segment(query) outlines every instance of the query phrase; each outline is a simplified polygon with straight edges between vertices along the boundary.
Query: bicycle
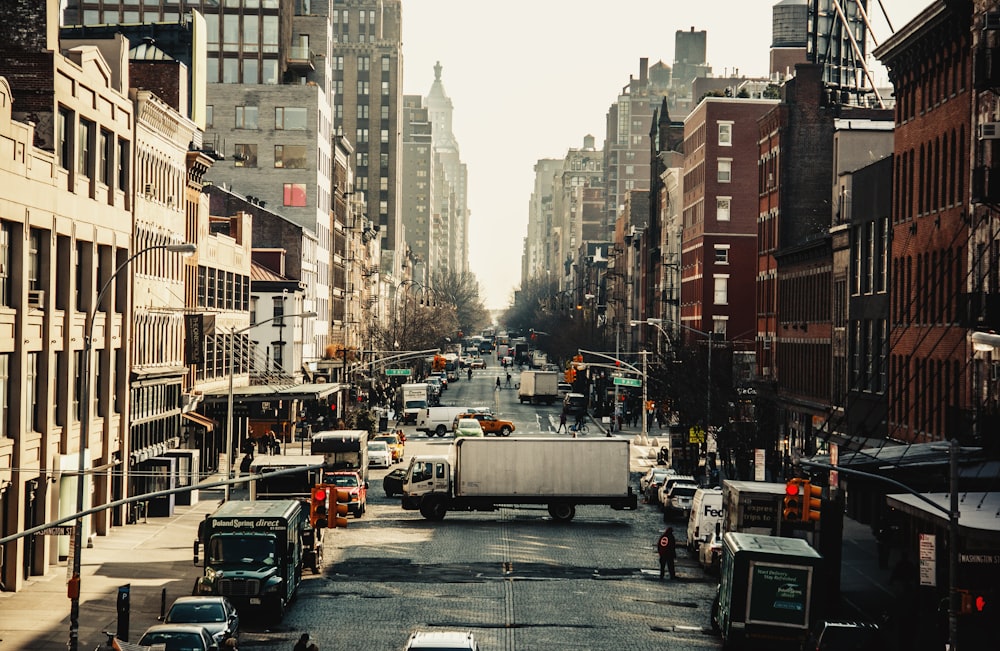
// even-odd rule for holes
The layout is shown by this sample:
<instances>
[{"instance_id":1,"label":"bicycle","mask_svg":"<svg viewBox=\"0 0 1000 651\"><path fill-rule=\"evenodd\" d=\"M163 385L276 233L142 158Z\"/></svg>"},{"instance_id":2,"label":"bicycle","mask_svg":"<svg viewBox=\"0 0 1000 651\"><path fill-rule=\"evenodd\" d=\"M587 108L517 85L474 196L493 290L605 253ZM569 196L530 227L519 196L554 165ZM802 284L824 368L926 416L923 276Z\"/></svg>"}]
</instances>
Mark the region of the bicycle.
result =
<instances>
[{"instance_id":1,"label":"bicycle","mask_svg":"<svg viewBox=\"0 0 1000 651\"><path fill-rule=\"evenodd\" d=\"M586 422L580 421L582 422L577 423L570 427L570 429L574 434L578 433L585 434L589 432L589 427Z\"/></svg>"}]
</instances>

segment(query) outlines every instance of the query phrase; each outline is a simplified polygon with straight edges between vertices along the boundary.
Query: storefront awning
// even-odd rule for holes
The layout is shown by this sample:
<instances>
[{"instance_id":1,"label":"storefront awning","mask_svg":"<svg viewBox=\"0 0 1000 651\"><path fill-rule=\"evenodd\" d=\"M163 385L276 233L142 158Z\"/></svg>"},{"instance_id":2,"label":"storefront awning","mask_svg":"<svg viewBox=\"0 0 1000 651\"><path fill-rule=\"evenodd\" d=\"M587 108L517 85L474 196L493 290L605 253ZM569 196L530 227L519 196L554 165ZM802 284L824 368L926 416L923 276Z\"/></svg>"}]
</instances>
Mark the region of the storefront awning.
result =
<instances>
[{"instance_id":1,"label":"storefront awning","mask_svg":"<svg viewBox=\"0 0 1000 651\"><path fill-rule=\"evenodd\" d=\"M195 412L188 412L181 414L184 418L205 429L210 432L214 430L214 428L218 423L214 420L206 417Z\"/></svg>"},{"instance_id":2,"label":"storefront awning","mask_svg":"<svg viewBox=\"0 0 1000 651\"><path fill-rule=\"evenodd\" d=\"M234 400L238 402L255 402L277 400L317 400L324 399L335 393L348 390L351 385L336 383L304 383L285 386L267 385L259 385L240 387L236 387L233 391ZM226 387L204 392L204 403L208 404L228 401L229 396Z\"/></svg>"}]
</instances>

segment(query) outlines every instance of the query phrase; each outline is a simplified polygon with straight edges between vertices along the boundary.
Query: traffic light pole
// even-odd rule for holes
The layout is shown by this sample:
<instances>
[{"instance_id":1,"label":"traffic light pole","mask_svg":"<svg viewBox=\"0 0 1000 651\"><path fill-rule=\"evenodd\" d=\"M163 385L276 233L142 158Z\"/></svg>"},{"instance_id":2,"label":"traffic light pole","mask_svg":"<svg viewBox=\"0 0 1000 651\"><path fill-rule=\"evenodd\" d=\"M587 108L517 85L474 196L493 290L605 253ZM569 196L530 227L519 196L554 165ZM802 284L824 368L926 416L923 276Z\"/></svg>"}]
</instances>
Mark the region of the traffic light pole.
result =
<instances>
[{"instance_id":1,"label":"traffic light pole","mask_svg":"<svg viewBox=\"0 0 1000 651\"><path fill-rule=\"evenodd\" d=\"M949 441L949 476L950 508L945 508L913 489L900 482L875 474L801 459L799 463L804 466L837 471L844 474L860 476L892 485L913 496L946 515L948 519L949 543L949 579L948 618L949 628L948 651L958 651L958 618L960 594L957 587L959 532L958 472L958 455L960 448L957 438Z\"/></svg>"}]
</instances>

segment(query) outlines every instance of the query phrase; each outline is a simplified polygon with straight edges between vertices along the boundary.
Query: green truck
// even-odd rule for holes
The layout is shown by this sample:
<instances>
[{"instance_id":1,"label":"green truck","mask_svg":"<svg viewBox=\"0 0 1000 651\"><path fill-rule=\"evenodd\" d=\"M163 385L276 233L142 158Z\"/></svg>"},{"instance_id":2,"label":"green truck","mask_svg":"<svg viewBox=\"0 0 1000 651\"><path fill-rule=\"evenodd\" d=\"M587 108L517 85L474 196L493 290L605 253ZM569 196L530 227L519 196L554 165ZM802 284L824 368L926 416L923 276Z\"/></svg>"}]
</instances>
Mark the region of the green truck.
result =
<instances>
[{"instance_id":1,"label":"green truck","mask_svg":"<svg viewBox=\"0 0 1000 651\"><path fill-rule=\"evenodd\" d=\"M728 532L723 537L720 587L712 612L712 625L720 631L725 649L799 650L813 623L822 616L822 609L820 585L822 556L801 539L732 532Z\"/></svg>"},{"instance_id":2,"label":"green truck","mask_svg":"<svg viewBox=\"0 0 1000 651\"><path fill-rule=\"evenodd\" d=\"M287 606L295 596L302 578L304 564L311 563L315 572L319 557L319 533L310 527L308 510L297 500L265 500L261 501L229 501L202 522L195 546L195 563L198 563L198 541L204 545L205 553L204 572L195 584L194 595L219 595L227 597L240 609L255 609L274 622L282 620Z\"/></svg>"}]
</instances>

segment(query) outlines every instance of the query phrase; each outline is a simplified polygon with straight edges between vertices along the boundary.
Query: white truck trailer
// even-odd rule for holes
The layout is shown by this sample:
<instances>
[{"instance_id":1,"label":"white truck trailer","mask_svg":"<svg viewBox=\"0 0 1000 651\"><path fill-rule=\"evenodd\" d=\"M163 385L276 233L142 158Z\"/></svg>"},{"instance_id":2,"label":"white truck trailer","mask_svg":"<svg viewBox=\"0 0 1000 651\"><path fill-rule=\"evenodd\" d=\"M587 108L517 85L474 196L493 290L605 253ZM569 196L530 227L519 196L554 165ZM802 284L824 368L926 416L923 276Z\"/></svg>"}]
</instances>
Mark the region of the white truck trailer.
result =
<instances>
[{"instance_id":1,"label":"white truck trailer","mask_svg":"<svg viewBox=\"0 0 1000 651\"><path fill-rule=\"evenodd\" d=\"M497 439L458 439L454 446L454 457L418 456L412 458L404 480L402 505L405 510L418 510L428 520L442 520L448 511L493 511L503 507L546 507L554 520L571 521L578 505L606 505L616 510L637 509L637 500L629 481L630 441L622 439L505 438Z\"/></svg>"},{"instance_id":2,"label":"white truck trailer","mask_svg":"<svg viewBox=\"0 0 1000 651\"><path fill-rule=\"evenodd\" d=\"M553 371L532 371L522 371L520 377L520 385L518 391L518 398L520 403L528 402L532 404L543 403L551 406L559 397L558 389L559 375Z\"/></svg>"}]
</instances>

